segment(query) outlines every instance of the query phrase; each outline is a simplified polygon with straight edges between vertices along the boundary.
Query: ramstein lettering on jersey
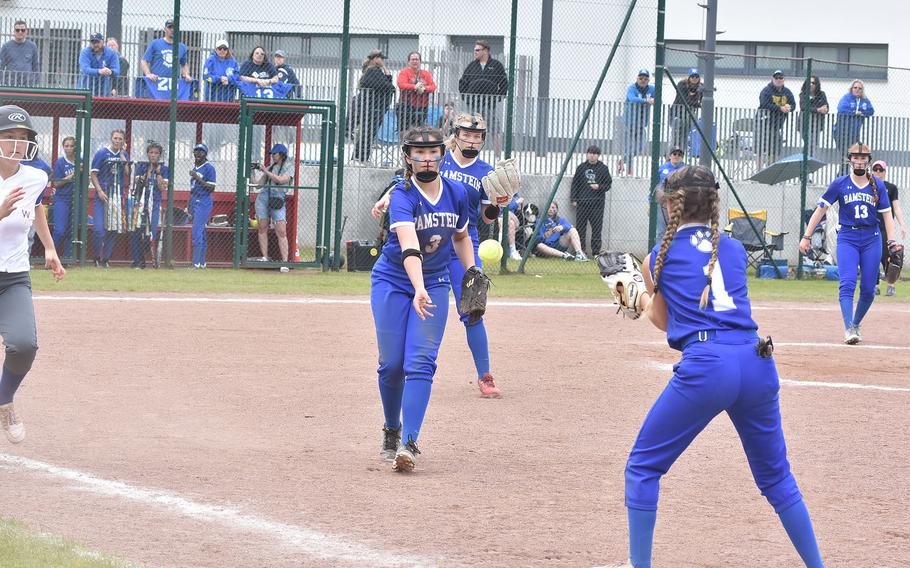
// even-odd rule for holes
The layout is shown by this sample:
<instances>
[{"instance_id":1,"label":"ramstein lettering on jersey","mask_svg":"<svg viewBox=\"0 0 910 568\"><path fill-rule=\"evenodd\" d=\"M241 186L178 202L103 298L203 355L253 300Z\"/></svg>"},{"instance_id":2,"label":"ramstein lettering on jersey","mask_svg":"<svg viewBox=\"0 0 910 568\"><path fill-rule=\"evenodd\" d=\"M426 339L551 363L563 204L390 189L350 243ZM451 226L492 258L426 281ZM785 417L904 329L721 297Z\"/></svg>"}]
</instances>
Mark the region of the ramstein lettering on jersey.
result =
<instances>
[{"instance_id":1,"label":"ramstein lettering on jersey","mask_svg":"<svg viewBox=\"0 0 910 568\"><path fill-rule=\"evenodd\" d=\"M873 196L870 194L858 192L845 195L843 199L844 203L848 204L856 202L862 202L866 203L873 204Z\"/></svg>"},{"instance_id":2,"label":"ramstein lettering on jersey","mask_svg":"<svg viewBox=\"0 0 910 568\"><path fill-rule=\"evenodd\" d=\"M415 219L415 230L420 231L429 228L434 228L441 227L457 229L458 214L451 212L435 212L416 216Z\"/></svg>"},{"instance_id":3,"label":"ramstein lettering on jersey","mask_svg":"<svg viewBox=\"0 0 910 568\"><path fill-rule=\"evenodd\" d=\"M449 179L466 184L479 191L482 185L480 180L476 177L457 170L446 170L442 174Z\"/></svg>"}]
</instances>

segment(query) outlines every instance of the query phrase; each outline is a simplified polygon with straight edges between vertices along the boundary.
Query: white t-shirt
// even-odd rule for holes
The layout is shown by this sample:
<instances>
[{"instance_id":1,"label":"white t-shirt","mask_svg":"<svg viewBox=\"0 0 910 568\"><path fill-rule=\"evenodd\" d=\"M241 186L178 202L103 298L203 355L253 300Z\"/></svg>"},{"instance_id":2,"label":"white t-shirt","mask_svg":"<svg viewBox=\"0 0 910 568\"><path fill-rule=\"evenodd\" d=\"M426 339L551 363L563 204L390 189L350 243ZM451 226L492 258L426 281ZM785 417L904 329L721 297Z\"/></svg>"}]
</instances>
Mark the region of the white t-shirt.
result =
<instances>
[{"instance_id":1,"label":"white t-shirt","mask_svg":"<svg viewBox=\"0 0 910 568\"><path fill-rule=\"evenodd\" d=\"M9 178L0 177L0 201L4 200L10 192L21 186L25 191L25 195L14 207L11 213L0 221L0 272L26 272L30 270L28 243L28 235L35 218L36 202L48 184L48 175L41 170L28 166L20 165L18 172Z\"/></svg>"}]
</instances>

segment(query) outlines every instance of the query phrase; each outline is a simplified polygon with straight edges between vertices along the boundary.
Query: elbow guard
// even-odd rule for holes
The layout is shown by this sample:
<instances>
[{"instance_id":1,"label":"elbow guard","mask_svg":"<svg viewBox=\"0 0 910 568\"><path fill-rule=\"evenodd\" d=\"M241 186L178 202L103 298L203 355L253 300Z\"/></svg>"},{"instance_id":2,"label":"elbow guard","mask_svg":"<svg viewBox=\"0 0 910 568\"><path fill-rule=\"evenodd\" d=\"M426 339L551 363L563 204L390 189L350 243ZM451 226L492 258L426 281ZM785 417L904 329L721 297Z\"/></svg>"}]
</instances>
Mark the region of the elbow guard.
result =
<instances>
[{"instance_id":1,"label":"elbow guard","mask_svg":"<svg viewBox=\"0 0 910 568\"><path fill-rule=\"evenodd\" d=\"M414 256L418 258L423 262L423 257L421 252L418 249L411 248L403 250L401 255L402 263L409 257Z\"/></svg>"}]
</instances>

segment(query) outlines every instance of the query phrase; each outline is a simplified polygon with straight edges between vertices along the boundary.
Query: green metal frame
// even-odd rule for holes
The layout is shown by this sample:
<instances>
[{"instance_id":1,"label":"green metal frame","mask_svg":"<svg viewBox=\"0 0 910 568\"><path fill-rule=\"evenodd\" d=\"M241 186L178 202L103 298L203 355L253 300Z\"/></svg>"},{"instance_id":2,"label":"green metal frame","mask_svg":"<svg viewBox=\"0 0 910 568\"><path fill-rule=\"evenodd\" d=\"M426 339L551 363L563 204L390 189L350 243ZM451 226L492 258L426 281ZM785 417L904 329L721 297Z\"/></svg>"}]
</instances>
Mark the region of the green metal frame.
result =
<instances>
[{"instance_id":1,"label":"green metal frame","mask_svg":"<svg viewBox=\"0 0 910 568\"><path fill-rule=\"evenodd\" d=\"M85 264L88 234L87 219L87 208L90 165L91 108L92 104L91 93L87 90L77 90L11 87L0 87L4 100L13 101L29 101L71 105L75 107L74 117L75 121L75 154L78 158L75 165L74 180L76 187L73 197L73 215L79 214L77 222L72 222L71 237L74 245L72 261L81 265ZM81 202L83 207L76 207ZM61 260L67 260L61 256Z\"/></svg>"},{"instance_id":2,"label":"green metal frame","mask_svg":"<svg viewBox=\"0 0 910 568\"><path fill-rule=\"evenodd\" d=\"M272 114L315 115L321 118L318 184L288 186L298 193L302 190L317 190L316 245L316 253L313 261L290 262L257 262L255 267L276 267L283 266L329 268L328 243L331 237L333 165L332 152L335 142L335 102L291 99L274 100L242 97L240 107L238 145L237 182L235 205L235 240L233 264L235 268L247 266L247 254L249 243L249 180L251 172L253 133L256 113L265 112Z\"/></svg>"}]
</instances>

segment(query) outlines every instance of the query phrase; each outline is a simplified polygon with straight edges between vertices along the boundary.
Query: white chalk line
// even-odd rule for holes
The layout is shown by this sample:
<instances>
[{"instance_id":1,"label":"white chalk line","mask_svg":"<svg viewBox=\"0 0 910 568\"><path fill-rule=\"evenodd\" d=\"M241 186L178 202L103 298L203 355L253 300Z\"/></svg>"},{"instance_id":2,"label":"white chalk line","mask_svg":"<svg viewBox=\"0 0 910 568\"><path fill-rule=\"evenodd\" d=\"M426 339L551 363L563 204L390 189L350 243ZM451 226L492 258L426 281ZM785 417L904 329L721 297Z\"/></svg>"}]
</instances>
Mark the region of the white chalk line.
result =
<instances>
[{"instance_id":1,"label":"white chalk line","mask_svg":"<svg viewBox=\"0 0 910 568\"><path fill-rule=\"evenodd\" d=\"M246 514L226 506L212 505L195 502L174 493L137 487L121 482L104 479L88 473L62 467L15 455L0 453L0 462L14 468L46 474L51 477L72 482L80 489L101 495L120 498L166 509L171 512L208 523L218 523L231 529L260 534L274 539L308 556L324 560L345 562L357 565L384 566L426 566L436 564L440 559L410 557L376 549L339 536L319 532L305 527L272 521Z\"/></svg>"},{"instance_id":2,"label":"white chalk line","mask_svg":"<svg viewBox=\"0 0 910 568\"><path fill-rule=\"evenodd\" d=\"M789 379L779 379L780 384L786 386L842 389L871 390L889 392L910 392L910 388L904 387L895 387L844 382L809 381ZM650 366L662 372L672 372L674 364L670 364L653 362Z\"/></svg>"},{"instance_id":3,"label":"white chalk line","mask_svg":"<svg viewBox=\"0 0 910 568\"><path fill-rule=\"evenodd\" d=\"M199 303L250 304L299 305L370 305L369 298L279 297L245 297L223 296L214 297L200 296L152 296L130 295L109 296L69 295L51 295L44 294L32 296L34 300L43 301L127 302ZM499 307L548 308L617 309L617 304L608 301L598 302L543 301L523 300L490 300L487 305ZM752 310L775 311L804 311L839 312L838 306L810 305L779 306L753 305ZM893 306L888 306L889 313L910 313L910 308L904 309ZM450 299L450 305L455 305L454 299Z\"/></svg>"}]
</instances>

